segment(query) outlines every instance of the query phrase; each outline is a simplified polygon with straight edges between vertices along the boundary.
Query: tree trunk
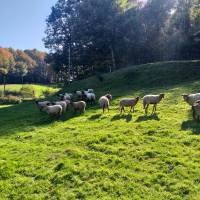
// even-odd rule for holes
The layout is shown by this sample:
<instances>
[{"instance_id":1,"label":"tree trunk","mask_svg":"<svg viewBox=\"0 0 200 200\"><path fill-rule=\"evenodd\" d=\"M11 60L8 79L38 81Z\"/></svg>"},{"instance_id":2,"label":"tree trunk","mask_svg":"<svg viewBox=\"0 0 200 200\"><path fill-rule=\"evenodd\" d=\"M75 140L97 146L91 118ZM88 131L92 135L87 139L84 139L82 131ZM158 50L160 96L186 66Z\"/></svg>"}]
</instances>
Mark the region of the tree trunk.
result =
<instances>
[{"instance_id":1,"label":"tree trunk","mask_svg":"<svg viewBox=\"0 0 200 200\"><path fill-rule=\"evenodd\" d=\"M110 46L111 53L112 63L112 67L113 71L116 70L116 64L114 51L112 46ZM112 71L112 70L111 69L111 71Z\"/></svg>"}]
</instances>

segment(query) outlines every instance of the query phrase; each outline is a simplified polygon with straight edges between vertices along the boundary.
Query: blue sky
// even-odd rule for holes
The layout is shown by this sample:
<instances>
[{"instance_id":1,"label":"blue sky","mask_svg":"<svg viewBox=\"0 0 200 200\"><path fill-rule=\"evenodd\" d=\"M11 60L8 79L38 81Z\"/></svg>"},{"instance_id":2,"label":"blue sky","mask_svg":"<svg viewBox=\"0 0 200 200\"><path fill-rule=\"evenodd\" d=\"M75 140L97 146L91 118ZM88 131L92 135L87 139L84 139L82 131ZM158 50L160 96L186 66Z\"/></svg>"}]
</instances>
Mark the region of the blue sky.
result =
<instances>
[{"instance_id":1,"label":"blue sky","mask_svg":"<svg viewBox=\"0 0 200 200\"><path fill-rule=\"evenodd\" d=\"M45 35L44 32L46 25L45 21L47 17L51 12L51 8L56 2L56 0L0 0L0 47L11 47L15 49L31 49L36 48L39 50L45 50L44 43L43 45L42 39Z\"/></svg>"}]
</instances>

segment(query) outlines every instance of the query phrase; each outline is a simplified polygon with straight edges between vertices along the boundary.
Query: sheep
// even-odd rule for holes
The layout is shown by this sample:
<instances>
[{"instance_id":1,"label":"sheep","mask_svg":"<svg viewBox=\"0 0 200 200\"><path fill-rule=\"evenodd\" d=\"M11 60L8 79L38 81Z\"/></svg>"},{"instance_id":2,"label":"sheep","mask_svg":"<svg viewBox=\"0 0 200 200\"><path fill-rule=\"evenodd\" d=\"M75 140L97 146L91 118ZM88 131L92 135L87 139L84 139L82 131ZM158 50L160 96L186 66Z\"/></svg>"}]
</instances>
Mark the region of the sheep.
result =
<instances>
[{"instance_id":1,"label":"sheep","mask_svg":"<svg viewBox=\"0 0 200 200\"><path fill-rule=\"evenodd\" d=\"M89 93L86 91L84 91L82 92L83 98L85 101L89 101L91 104L95 102L96 98L96 97L94 93Z\"/></svg>"},{"instance_id":2,"label":"sheep","mask_svg":"<svg viewBox=\"0 0 200 200\"><path fill-rule=\"evenodd\" d=\"M158 95L147 95L143 97L143 106L145 110L145 114L147 114L148 110L148 108L149 104L153 104L154 105L153 107L152 114L156 111L156 107L159 102L164 98L165 94L162 93Z\"/></svg>"},{"instance_id":3,"label":"sheep","mask_svg":"<svg viewBox=\"0 0 200 200\"><path fill-rule=\"evenodd\" d=\"M72 93L67 93L63 94L59 94L60 100L63 101L68 100L72 100L70 99L74 96L73 95Z\"/></svg>"},{"instance_id":4,"label":"sheep","mask_svg":"<svg viewBox=\"0 0 200 200\"><path fill-rule=\"evenodd\" d=\"M120 112L121 114L123 110L125 112L124 106L125 107L131 107L130 112L133 111L134 113L134 108L138 102L139 101L139 97L135 97L137 98L126 98L121 100L120 103Z\"/></svg>"},{"instance_id":5,"label":"sheep","mask_svg":"<svg viewBox=\"0 0 200 200\"><path fill-rule=\"evenodd\" d=\"M58 116L58 117L62 115L62 106L60 105L52 105L48 104L44 107L44 111L47 111L45 112L51 116Z\"/></svg>"},{"instance_id":6,"label":"sheep","mask_svg":"<svg viewBox=\"0 0 200 200\"><path fill-rule=\"evenodd\" d=\"M105 94L107 95L103 95L106 96L109 100L110 102L112 99L112 95L110 94Z\"/></svg>"},{"instance_id":7,"label":"sheep","mask_svg":"<svg viewBox=\"0 0 200 200\"><path fill-rule=\"evenodd\" d=\"M192 106L197 100L200 100L200 93L195 93L197 94L183 94L182 96L185 101L190 105Z\"/></svg>"},{"instance_id":8,"label":"sheep","mask_svg":"<svg viewBox=\"0 0 200 200\"><path fill-rule=\"evenodd\" d=\"M108 113L109 111L109 103L110 105L109 100L106 96L102 96L99 100L100 107L103 109L103 114L106 108L107 110L108 108Z\"/></svg>"},{"instance_id":9,"label":"sheep","mask_svg":"<svg viewBox=\"0 0 200 200\"><path fill-rule=\"evenodd\" d=\"M61 105L62 107L62 113L65 113L67 108L67 102L65 101L57 101L52 103L54 104L52 105ZM68 100L67 99L67 101L68 101Z\"/></svg>"},{"instance_id":10,"label":"sheep","mask_svg":"<svg viewBox=\"0 0 200 200\"><path fill-rule=\"evenodd\" d=\"M90 93L94 93L94 90L92 89L88 89L87 92Z\"/></svg>"},{"instance_id":11,"label":"sheep","mask_svg":"<svg viewBox=\"0 0 200 200\"><path fill-rule=\"evenodd\" d=\"M199 122L200 118L200 101L196 101L192 106L193 119L195 120L196 118Z\"/></svg>"},{"instance_id":12,"label":"sheep","mask_svg":"<svg viewBox=\"0 0 200 200\"><path fill-rule=\"evenodd\" d=\"M76 94L79 99L82 99L82 91L75 91L74 93Z\"/></svg>"},{"instance_id":13,"label":"sheep","mask_svg":"<svg viewBox=\"0 0 200 200\"><path fill-rule=\"evenodd\" d=\"M51 102L49 101L38 101L36 100L35 102L40 111L42 111L47 104L51 104Z\"/></svg>"},{"instance_id":14,"label":"sheep","mask_svg":"<svg viewBox=\"0 0 200 200\"><path fill-rule=\"evenodd\" d=\"M86 102L82 101L77 101L79 102L72 102L71 105L74 109L75 111L79 111L80 113L84 113L86 108Z\"/></svg>"}]
</instances>

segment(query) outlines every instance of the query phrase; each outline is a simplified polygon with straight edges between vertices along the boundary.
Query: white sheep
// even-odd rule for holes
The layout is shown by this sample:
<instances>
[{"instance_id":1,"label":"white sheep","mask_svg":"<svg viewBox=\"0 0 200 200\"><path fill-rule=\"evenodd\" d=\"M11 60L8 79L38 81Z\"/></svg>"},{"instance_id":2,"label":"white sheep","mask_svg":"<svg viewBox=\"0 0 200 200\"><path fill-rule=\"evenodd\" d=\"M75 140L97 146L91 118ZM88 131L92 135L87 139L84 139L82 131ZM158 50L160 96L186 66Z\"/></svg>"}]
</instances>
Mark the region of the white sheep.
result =
<instances>
[{"instance_id":1,"label":"white sheep","mask_svg":"<svg viewBox=\"0 0 200 200\"><path fill-rule=\"evenodd\" d=\"M154 105L153 108L152 112L153 114L156 110L157 104L164 98L165 94L162 93L158 95L147 95L143 97L143 106L145 110L146 115L148 111L148 108L149 104L153 104Z\"/></svg>"},{"instance_id":2,"label":"white sheep","mask_svg":"<svg viewBox=\"0 0 200 200\"><path fill-rule=\"evenodd\" d=\"M36 104L40 111L42 111L47 104L51 104L51 102L49 101L35 101Z\"/></svg>"},{"instance_id":3,"label":"white sheep","mask_svg":"<svg viewBox=\"0 0 200 200\"><path fill-rule=\"evenodd\" d=\"M200 93L195 93L197 94L183 94L182 96L185 101L190 105L192 106L193 104L194 103L199 100L200 100Z\"/></svg>"},{"instance_id":4,"label":"white sheep","mask_svg":"<svg viewBox=\"0 0 200 200\"><path fill-rule=\"evenodd\" d=\"M74 93L76 94L79 99L82 99L82 91L75 91Z\"/></svg>"},{"instance_id":5,"label":"white sheep","mask_svg":"<svg viewBox=\"0 0 200 200\"><path fill-rule=\"evenodd\" d=\"M92 89L88 89L87 92L90 93L94 93L94 90Z\"/></svg>"},{"instance_id":6,"label":"white sheep","mask_svg":"<svg viewBox=\"0 0 200 200\"><path fill-rule=\"evenodd\" d=\"M67 102L65 101L57 101L52 104L54 105L61 105L62 107L62 113L65 113L67 108ZM67 101L68 101L68 100L67 99Z\"/></svg>"},{"instance_id":7,"label":"white sheep","mask_svg":"<svg viewBox=\"0 0 200 200\"><path fill-rule=\"evenodd\" d=\"M107 95L103 95L106 96L109 100L110 102L112 99L112 95L110 94L105 94Z\"/></svg>"},{"instance_id":8,"label":"white sheep","mask_svg":"<svg viewBox=\"0 0 200 200\"><path fill-rule=\"evenodd\" d=\"M123 107L131 107L130 112L133 111L134 113L134 108L138 102L139 101L139 97L135 97L137 98L125 98L121 100L119 104L120 104L120 112L121 114L123 110L125 113L125 108Z\"/></svg>"},{"instance_id":9,"label":"white sheep","mask_svg":"<svg viewBox=\"0 0 200 200\"><path fill-rule=\"evenodd\" d=\"M62 114L62 106L60 105L51 105L51 107L48 103L47 106L44 107L44 111L46 111L46 113L47 113L51 116L61 116Z\"/></svg>"},{"instance_id":10,"label":"white sheep","mask_svg":"<svg viewBox=\"0 0 200 200\"><path fill-rule=\"evenodd\" d=\"M83 95L83 99L86 101L90 102L91 104L95 102L96 98L96 97L94 93L88 93L87 91L83 91L82 93Z\"/></svg>"},{"instance_id":11,"label":"white sheep","mask_svg":"<svg viewBox=\"0 0 200 200\"><path fill-rule=\"evenodd\" d=\"M86 102L82 101L77 101L79 102L72 102L71 105L74 109L75 111L79 111L80 113L84 113L86 108Z\"/></svg>"},{"instance_id":12,"label":"white sheep","mask_svg":"<svg viewBox=\"0 0 200 200\"><path fill-rule=\"evenodd\" d=\"M102 96L99 100L100 107L103 109L103 114L106 108L107 109L108 109L109 112L109 104L110 106L109 100L106 96Z\"/></svg>"},{"instance_id":13,"label":"white sheep","mask_svg":"<svg viewBox=\"0 0 200 200\"><path fill-rule=\"evenodd\" d=\"M59 94L60 99L61 101L70 100L72 99L73 95L72 93L66 93L62 94Z\"/></svg>"}]
</instances>

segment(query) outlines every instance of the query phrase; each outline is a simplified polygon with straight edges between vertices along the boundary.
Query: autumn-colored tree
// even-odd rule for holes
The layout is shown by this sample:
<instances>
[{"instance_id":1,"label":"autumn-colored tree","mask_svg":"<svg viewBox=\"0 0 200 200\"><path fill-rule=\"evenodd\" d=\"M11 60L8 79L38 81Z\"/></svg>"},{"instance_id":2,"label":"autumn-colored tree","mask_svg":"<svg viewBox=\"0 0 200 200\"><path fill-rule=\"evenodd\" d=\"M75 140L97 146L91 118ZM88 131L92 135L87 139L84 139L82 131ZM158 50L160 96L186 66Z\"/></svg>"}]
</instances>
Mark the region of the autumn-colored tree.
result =
<instances>
[{"instance_id":1,"label":"autumn-colored tree","mask_svg":"<svg viewBox=\"0 0 200 200\"><path fill-rule=\"evenodd\" d=\"M14 58L12 54L9 50L10 49L4 48L0 48L0 73L3 77L4 88L3 95L5 95L6 79L7 75L11 69L14 65Z\"/></svg>"}]
</instances>

